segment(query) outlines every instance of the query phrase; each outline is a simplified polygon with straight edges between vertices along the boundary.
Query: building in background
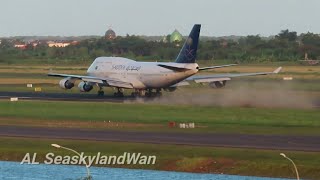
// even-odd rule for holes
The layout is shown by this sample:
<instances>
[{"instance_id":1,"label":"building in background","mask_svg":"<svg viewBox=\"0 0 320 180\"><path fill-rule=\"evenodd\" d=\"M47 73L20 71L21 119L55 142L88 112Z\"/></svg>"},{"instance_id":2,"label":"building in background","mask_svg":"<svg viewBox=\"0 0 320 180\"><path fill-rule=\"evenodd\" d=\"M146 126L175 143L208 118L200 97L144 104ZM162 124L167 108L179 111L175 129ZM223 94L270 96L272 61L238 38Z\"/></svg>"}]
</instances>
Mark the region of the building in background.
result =
<instances>
[{"instance_id":1,"label":"building in background","mask_svg":"<svg viewBox=\"0 0 320 180\"><path fill-rule=\"evenodd\" d=\"M183 39L183 37L179 31L177 30L176 30L171 34L170 39L170 43L173 43L177 45L178 46L179 46Z\"/></svg>"},{"instance_id":2,"label":"building in background","mask_svg":"<svg viewBox=\"0 0 320 180\"><path fill-rule=\"evenodd\" d=\"M22 49L26 49L27 45L28 44L20 43L15 43L14 46L15 48Z\"/></svg>"},{"instance_id":3,"label":"building in background","mask_svg":"<svg viewBox=\"0 0 320 180\"><path fill-rule=\"evenodd\" d=\"M70 45L71 43L70 42L66 42L60 41L62 42L56 41L48 41L47 43L48 47L66 47Z\"/></svg>"},{"instance_id":4,"label":"building in background","mask_svg":"<svg viewBox=\"0 0 320 180\"><path fill-rule=\"evenodd\" d=\"M110 40L112 40L116 38L116 33L110 28L106 31L105 35L105 39Z\"/></svg>"}]
</instances>

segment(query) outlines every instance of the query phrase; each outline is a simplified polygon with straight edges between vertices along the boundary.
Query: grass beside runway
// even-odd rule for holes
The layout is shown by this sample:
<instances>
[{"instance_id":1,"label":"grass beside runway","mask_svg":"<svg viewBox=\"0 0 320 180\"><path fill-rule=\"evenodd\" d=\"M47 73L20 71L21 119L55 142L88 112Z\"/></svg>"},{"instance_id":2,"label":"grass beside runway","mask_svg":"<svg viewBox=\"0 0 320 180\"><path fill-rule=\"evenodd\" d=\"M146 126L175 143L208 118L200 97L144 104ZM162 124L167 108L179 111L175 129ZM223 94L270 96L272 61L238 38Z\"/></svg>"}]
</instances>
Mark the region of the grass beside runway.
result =
<instances>
[{"instance_id":1,"label":"grass beside runway","mask_svg":"<svg viewBox=\"0 0 320 180\"><path fill-rule=\"evenodd\" d=\"M197 132L241 133L258 134L283 134L306 135L320 135L320 114L319 109L294 109L272 108L253 108L231 107L198 106L194 105L170 105L146 103L147 104L132 103L124 104L97 102L68 102L24 101L14 102L4 101L0 101L0 125L39 126L66 127L69 123L72 128L95 128L93 129L114 128L128 130L155 131L170 131ZM186 129L168 128L167 124L171 121L182 123L194 122L199 128L184 130ZM133 124L144 124L144 126L137 126ZM113 126L117 123L121 124L118 126ZM112 122L112 127L108 122ZM125 126L120 125L130 123Z\"/></svg>"},{"instance_id":2,"label":"grass beside runway","mask_svg":"<svg viewBox=\"0 0 320 180\"><path fill-rule=\"evenodd\" d=\"M280 151L251 150L247 149L234 149L207 147L181 146L177 145L161 145L134 143L95 142L72 140L55 140L19 138L10 138L0 137L0 160L15 161L20 162L26 153L38 153L37 161L43 162L46 153L52 152L56 155L74 155L66 151L53 148L50 144L55 143L72 148L91 156L95 155L99 152L103 155L121 155L125 152L134 153L141 153L144 155L157 155L157 160L155 165L133 165L111 166L112 167L139 168L161 170L178 171L207 173L218 173L244 175L276 177L289 177L294 178L295 176L291 163L279 155ZM298 167L301 178L305 178L316 179L320 177L320 168L319 164L320 160L319 153L299 152L283 152L294 160ZM84 168L83 173L86 173Z\"/></svg>"}]
</instances>

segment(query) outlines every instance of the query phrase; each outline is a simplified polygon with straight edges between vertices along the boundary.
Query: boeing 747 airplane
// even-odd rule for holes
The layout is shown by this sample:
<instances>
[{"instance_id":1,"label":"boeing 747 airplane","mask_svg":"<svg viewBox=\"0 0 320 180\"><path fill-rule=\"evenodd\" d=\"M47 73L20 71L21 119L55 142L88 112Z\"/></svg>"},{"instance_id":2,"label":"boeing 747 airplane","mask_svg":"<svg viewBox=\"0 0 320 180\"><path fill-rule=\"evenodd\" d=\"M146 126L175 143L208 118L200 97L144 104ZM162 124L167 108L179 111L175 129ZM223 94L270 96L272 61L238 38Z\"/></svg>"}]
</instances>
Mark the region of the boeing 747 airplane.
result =
<instances>
[{"instance_id":1,"label":"boeing 747 airplane","mask_svg":"<svg viewBox=\"0 0 320 180\"><path fill-rule=\"evenodd\" d=\"M281 71L281 66L272 72L243 73L237 74L226 74L204 75L194 75L205 70L232 66L236 64L223 65L219 66L199 67L196 61L201 25L196 23L174 62L165 63L161 62L137 62L137 61L121 57L100 57L96 58L87 71L87 75L73 75L65 74L49 73L48 76L63 77L59 84L62 89L70 89L74 87L76 80L80 80L78 87L81 92L88 92L92 90L95 85L99 88L98 95L103 96L104 94L103 87L112 87L118 90L113 94L119 97L123 97L123 89L134 89L132 96L147 96L149 97L162 95L161 90L173 91L180 86L189 85L190 80L199 83L209 83L210 86L214 86L218 88L225 86L226 82L234 77L276 74Z\"/></svg>"}]
</instances>

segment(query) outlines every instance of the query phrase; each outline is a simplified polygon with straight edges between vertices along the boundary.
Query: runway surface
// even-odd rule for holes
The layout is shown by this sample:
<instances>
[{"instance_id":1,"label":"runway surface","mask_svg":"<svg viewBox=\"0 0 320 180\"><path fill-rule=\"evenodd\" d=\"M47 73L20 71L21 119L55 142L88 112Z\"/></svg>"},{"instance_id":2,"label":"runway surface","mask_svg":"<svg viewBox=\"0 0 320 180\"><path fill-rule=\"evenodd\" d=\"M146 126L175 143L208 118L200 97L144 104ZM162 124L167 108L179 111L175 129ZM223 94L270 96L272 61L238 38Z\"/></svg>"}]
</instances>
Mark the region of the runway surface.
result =
<instances>
[{"instance_id":1,"label":"runway surface","mask_svg":"<svg viewBox=\"0 0 320 180\"><path fill-rule=\"evenodd\" d=\"M10 92L0 91L0 99L8 99L8 100L12 97L18 97L20 101L21 100L34 100L55 101L78 101L99 102L113 102L117 103L130 102L134 102L138 99L129 96L121 97L115 97L112 95L106 95L102 97L95 94L78 93L74 94L70 93L56 93L34 92ZM312 103L314 108L320 108L320 99L315 99ZM146 102L154 99L146 98L139 98L139 103L142 100Z\"/></svg>"},{"instance_id":2,"label":"runway surface","mask_svg":"<svg viewBox=\"0 0 320 180\"><path fill-rule=\"evenodd\" d=\"M83 93L81 94L61 93L54 93L34 92L0 92L0 99L9 99L12 97L17 97L21 100L37 100L58 101L91 101L95 102L98 101L105 102L103 101L112 102L117 102L121 103L125 101L135 100L134 99L133 97L125 97L121 98L108 95L101 97L95 94L87 94Z\"/></svg>"},{"instance_id":3,"label":"runway surface","mask_svg":"<svg viewBox=\"0 0 320 180\"><path fill-rule=\"evenodd\" d=\"M27 127L0 126L0 136L5 137L18 137L39 138L58 139L81 140L123 142L148 143L159 144L189 145L196 146L228 147L237 148L271 149L274 150L284 150L307 151L320 152L320 136L297 136L275 135L253 135L231 134L218 134L208 133L204 134L186 133L150 132L132 132L109 130L93 130L61 128L49 128Z\"/></svg>"}]
</instances>

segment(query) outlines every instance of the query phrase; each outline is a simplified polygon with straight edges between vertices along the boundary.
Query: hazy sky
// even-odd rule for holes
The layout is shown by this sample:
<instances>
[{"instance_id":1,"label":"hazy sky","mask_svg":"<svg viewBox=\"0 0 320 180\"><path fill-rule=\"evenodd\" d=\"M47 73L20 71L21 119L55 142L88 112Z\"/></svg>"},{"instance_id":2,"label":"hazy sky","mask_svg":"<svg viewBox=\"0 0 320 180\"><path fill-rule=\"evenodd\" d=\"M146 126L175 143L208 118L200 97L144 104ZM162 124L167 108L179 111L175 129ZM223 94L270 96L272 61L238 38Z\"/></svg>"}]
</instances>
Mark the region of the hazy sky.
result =
<instances>
[{"instance_id":1,"label":"hazy sky","mask_svg":"<svg viewBox=\"0 0 320 180\"><path fill-rule=\"evenodd\" d=\"M320 0L0 0L0 37L8 36L27 35L59 35L63 36L78 35L103 35L106 30L111 26L119 35L131 34L142 35L162 35L171 33L174 29L178 29L184 35L188 34L193 24L200 23L203 25L201 34L209 36L261 34L260 35L264 36L274 35L285 29L293 30L299 33L308 31L316 33L320 33L320 14L319 10L320 4Z\"/></svg>"}]
</instances>

